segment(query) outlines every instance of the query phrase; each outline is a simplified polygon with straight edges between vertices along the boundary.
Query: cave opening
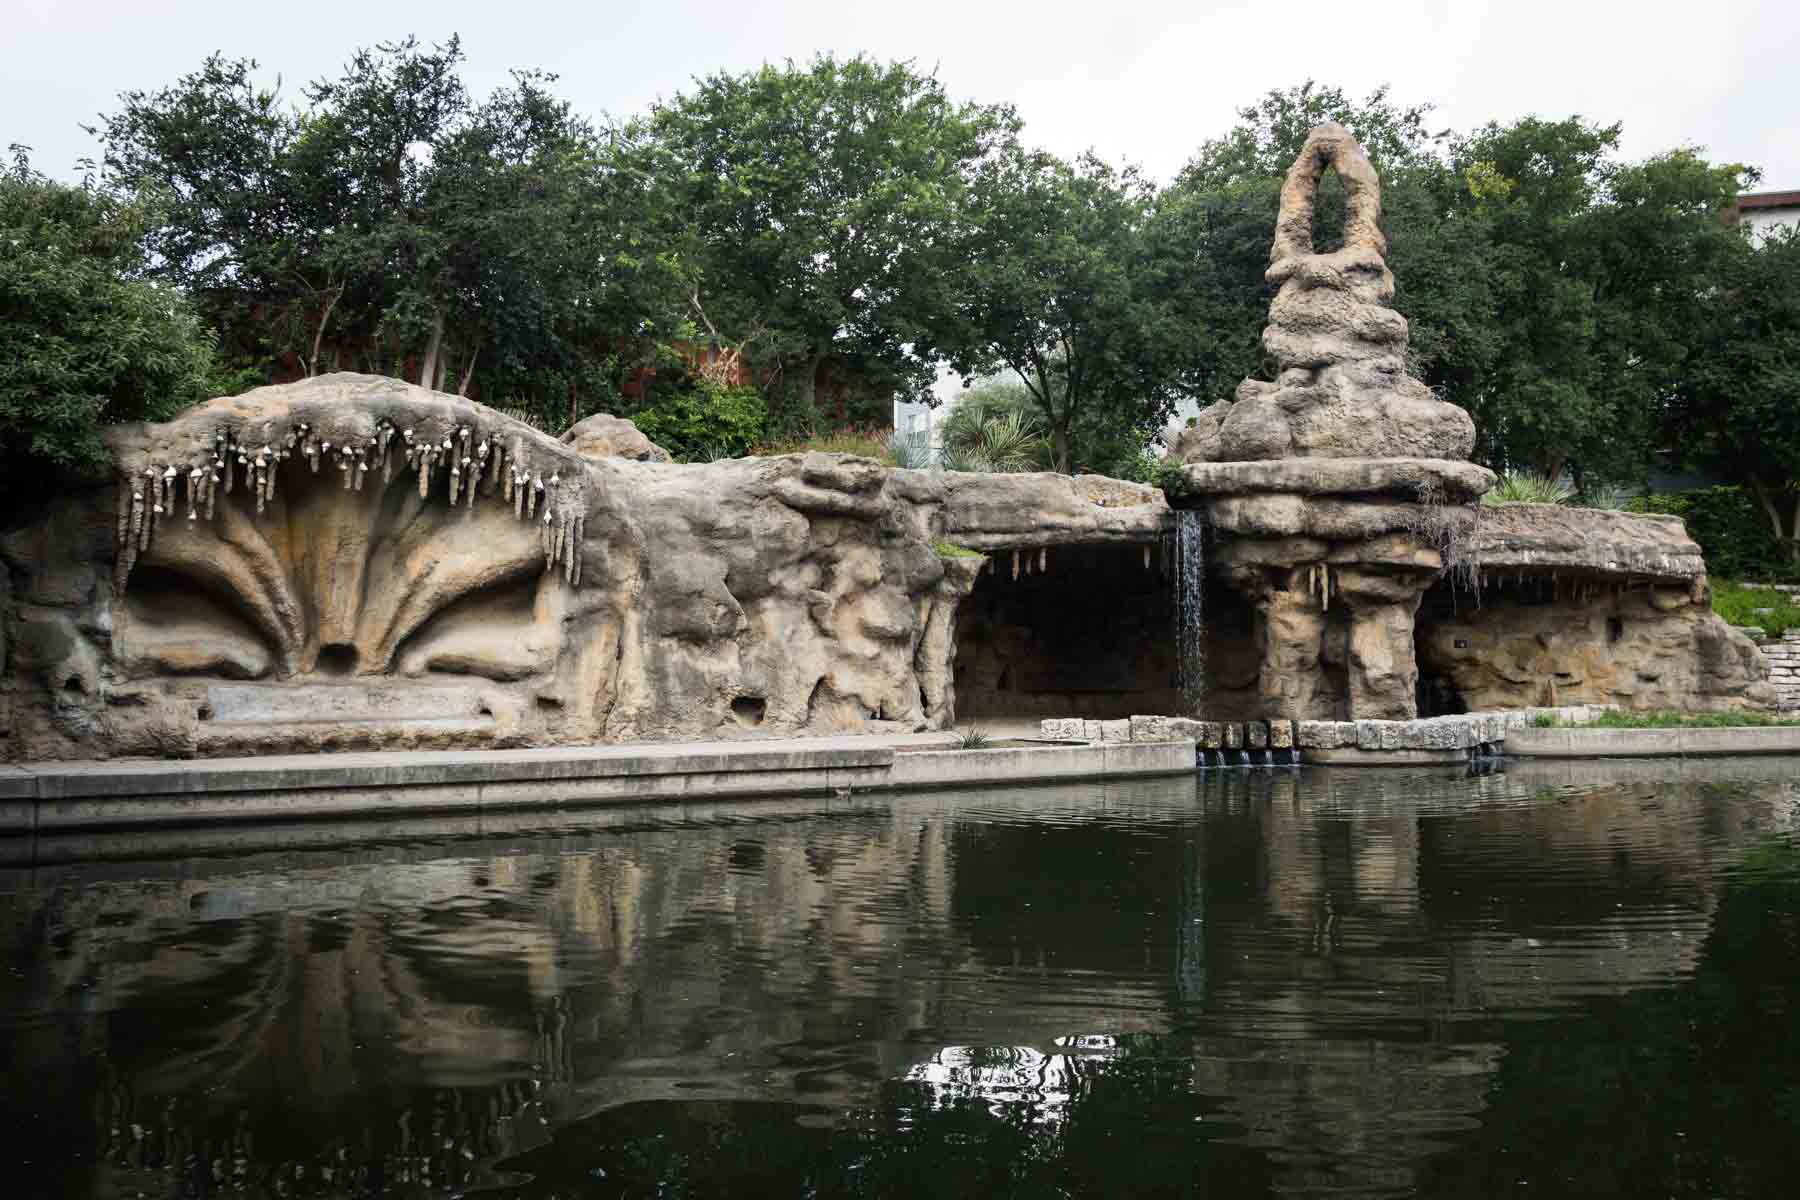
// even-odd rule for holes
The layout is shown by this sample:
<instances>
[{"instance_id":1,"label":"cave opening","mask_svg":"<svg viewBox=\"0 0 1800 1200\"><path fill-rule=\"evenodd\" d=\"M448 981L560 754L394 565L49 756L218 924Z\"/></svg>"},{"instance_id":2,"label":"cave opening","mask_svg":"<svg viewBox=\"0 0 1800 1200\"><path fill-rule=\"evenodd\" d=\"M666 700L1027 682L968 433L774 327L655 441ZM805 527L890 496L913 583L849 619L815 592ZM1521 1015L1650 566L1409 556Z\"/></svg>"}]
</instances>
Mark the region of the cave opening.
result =
<instances>
[{"instance_id":1,"label":"cave opening","mask_svg":"<svg viewBox=\"0 0 1800 1200\"><path fill-rule=\"evenodd\" d=\"M1160 548L1140 545L1075 545L993 552L990 562L958 609L954 666L958 722L1062 716L1114 719L1135 714L1178 713L1180 701L1173 589Z\"/></svg>"}]
</instances>

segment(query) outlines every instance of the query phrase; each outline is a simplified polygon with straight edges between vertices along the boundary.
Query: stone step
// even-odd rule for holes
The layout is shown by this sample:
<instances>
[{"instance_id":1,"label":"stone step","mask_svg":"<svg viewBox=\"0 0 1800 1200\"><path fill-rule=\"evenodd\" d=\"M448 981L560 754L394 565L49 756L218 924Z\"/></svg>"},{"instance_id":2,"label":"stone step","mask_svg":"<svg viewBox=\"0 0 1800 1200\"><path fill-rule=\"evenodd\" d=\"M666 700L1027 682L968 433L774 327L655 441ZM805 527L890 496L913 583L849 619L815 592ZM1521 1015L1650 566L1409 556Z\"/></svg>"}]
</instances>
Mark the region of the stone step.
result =
<instances>
[{"instance_id":1,"label":"stone step","mask_svg":"<svg viewBox=\"0 0 1800 1200\"><path fill-rule=\"evenodd\" d=\"M296 684L214 683L208 687L206 724L349 722L368 721L391 722L426 719L493 718L486 699L491 689L475 683L375 679L326 684Z\"/></svg>"}]
</instances>

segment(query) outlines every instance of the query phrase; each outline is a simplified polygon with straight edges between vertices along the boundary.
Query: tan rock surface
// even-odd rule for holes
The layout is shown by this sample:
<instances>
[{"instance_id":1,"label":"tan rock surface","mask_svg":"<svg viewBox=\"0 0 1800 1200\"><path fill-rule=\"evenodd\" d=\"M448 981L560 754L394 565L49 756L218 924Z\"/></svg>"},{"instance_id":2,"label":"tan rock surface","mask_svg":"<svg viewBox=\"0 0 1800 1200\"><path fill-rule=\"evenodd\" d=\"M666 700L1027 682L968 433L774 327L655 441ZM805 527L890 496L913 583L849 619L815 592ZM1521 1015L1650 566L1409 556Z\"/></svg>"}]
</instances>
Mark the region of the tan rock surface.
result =
<instances>
[{"instance_id":1,"label":"tan rock surface","mask_svg":"<svg viewBox=\"0 0 1800 1200\"><path fill-rule=\"evenodd\" d=\"M1115 480L898 471L843 455L784 456L689 466L660 463L625 421L591 419L559 442L476 403L376 377L333 375L201 405L168 424L110 429L120 482L65 496L39 520L0 541L7 585L5 702L16 715L6 751L16 757L545 743L942 726L955 718L955 611L986 559L939 557L938 541L992 550L1157 542L1169 514L1159 491ZM284 698L257 718L219 700L220 680L248 680ZM444 685L448 679L480 684L479 703ZM390 699L356 717L375 693Z\"/></svg>"}]
</instances>

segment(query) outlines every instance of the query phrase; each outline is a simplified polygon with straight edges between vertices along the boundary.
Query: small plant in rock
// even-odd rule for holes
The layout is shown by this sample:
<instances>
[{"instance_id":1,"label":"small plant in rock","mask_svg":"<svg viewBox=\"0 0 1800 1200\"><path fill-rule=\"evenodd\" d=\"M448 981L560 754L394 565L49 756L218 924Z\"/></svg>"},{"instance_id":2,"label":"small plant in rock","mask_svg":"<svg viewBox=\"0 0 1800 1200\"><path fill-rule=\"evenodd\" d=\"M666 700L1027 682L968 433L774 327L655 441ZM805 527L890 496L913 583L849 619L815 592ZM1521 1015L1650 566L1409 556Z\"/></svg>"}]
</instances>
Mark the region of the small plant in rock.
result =
<instances>
[{"instance_id":1,"label":"small plant in rock","mask_svg":"<svg viewBox=\"0 0 1800 1200\"><path fill-rule=\"evenodd\" d=\"M1574 489L1560 480L1529 471L1503 473L1496 487L1482 497L1482 503L1490 505L1513 503L1525 503L1559 505L1568 504L1575 496Z\"/></svg>"},{"instance_id":2,"label":"small plant in rock","mask_svg":"<svg viewBox=\"0 0 1800 1200\"><path fill-rule=\"evenodd\" d=\"M979 558L984 556L980 552L947 540L940 539L933 541L933 549L940 558Z\"/></svg>"},{"instance_id":3,"label":"small plant in rock","mask_svg":"<svg viewBox=\"0 0 1800 1200\"><path fill-rule=\"evenodd\" d=\"M991 740L989 735L978 727L971 726L959 732L958 748L964 750L974 750L990 748Z\"/></svg>"}]
</instances>

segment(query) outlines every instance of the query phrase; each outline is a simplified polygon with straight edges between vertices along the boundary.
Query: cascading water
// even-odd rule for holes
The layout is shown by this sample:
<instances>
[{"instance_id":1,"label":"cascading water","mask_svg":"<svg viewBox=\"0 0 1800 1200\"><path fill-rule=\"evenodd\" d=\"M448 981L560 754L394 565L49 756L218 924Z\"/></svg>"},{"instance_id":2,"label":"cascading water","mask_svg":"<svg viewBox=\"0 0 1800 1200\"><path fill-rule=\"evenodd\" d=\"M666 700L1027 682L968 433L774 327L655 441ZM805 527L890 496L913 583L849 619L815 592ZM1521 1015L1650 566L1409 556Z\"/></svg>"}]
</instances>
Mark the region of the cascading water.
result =
<instances>
[{"instance_id":1,"label":"cascading water","mask_svg":"<svg viewBox=\"0 0 1800 1200\"><path fill-rule=\"evenodd\" d=\"M1204 524L1202 514L1194 510L1178 510L1175 514L1175 527L1171 537L1176 616L1176 642L1179 684L1184 710L1188 716L1199 716L1204 693L1205 659L1203 638L1204 564Z\"/></svg>"}]
</instances>

